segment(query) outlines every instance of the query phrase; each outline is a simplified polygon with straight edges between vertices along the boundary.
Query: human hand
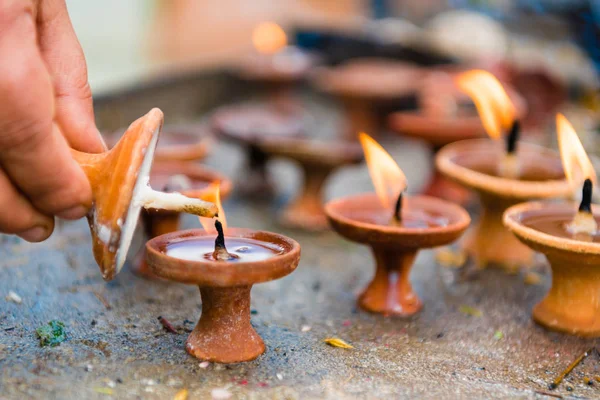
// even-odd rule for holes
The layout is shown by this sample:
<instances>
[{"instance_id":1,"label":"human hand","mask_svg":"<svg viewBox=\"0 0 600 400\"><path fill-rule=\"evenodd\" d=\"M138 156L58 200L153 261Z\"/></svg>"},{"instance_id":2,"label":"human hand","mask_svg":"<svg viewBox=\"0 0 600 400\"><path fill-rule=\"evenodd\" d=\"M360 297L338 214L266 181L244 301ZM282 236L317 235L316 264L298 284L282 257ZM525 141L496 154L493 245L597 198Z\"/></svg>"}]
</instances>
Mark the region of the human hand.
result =
<instances>
[{"instance_id":1,"label":"human hand","mask_svg":"<svg viewBox=\"0 0 600 400\"><path fill-rule=\"evenodd\" d=\"M94 122L91 92L88 82L84 55L72 27L64 0L0 0L0 232L16 234L28 241L36 242L44 240L53 232L55 216L67 219L78 219L86 214L91 204L91 189L85 174L71 156L70 147L87 152L101 152L107 149Z\"/></svg>"}]
</instances>

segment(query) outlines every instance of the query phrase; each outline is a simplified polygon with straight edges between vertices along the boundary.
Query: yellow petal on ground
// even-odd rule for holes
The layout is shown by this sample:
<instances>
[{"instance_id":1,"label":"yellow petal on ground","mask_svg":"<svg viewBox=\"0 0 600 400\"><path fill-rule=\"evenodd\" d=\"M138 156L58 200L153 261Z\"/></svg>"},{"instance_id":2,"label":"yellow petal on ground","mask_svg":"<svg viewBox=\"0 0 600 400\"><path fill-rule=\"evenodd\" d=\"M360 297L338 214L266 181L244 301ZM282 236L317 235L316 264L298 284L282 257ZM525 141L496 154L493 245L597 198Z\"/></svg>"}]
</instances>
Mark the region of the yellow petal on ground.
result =
<instances>
[{"instance_id":1,"label":"yellow petal on ground","mask_svg":"<svg viewBox=\"0 0 600 400\"><path fill-rule=\"evenodd\" d=\"M176 400L187 400L188 398L189 392L187 389L183 389L179 391L178 391L174 397L173 399Z\"/></svg>"},{"instance_id":2,"label":"yellow petal on ground","mask_svg":"<svg viewBox=\"0 0 600 400\"><path fill-rule=\"evenodd\" d=\"M459 307L459 311L464 314L476 317L481 317L483 313L479 310L471 306L466 305L462 305Z\"/></svg>"},{"instance_id":3,"label":"yellow petal on ground","mask_svg":"<svg viewBox=\"0 0 600 400\"><path fill-rule=\"evenodd\" d=\"M324 339L324 342L329 345L335 347L347 349L353 349L354 347L343 340L338 338L328 338Z\"/></svg>"}]
</instances>

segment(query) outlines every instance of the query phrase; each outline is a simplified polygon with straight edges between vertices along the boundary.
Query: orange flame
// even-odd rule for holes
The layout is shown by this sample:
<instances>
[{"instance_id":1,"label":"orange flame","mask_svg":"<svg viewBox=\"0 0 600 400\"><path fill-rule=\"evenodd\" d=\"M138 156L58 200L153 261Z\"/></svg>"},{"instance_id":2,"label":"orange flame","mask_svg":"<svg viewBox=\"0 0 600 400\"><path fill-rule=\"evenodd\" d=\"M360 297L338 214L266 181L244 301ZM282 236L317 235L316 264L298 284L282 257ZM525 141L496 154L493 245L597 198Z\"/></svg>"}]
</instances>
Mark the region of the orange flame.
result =
<instances>
[{"instance_id":1,"label":"orange flame","mask_svg":"<svg viewBox=\"0 0 600 400\"><path fill-rule=\"evenodd\" d=\"M287 36L283 29L277 24L273 22L262 22L253 30L252 39L253 44L257 51L263 54L273 54L280 50L287 45Z\"/></svg>"},{"instance_id":2,"label":"orange flame","mask_svg":"<svg viewBox=\"0 0 600 400\"><path fill-rule=\"evenodd\" d=\"M218 209L219 219L221 221L223 228L226 233L227 229L227 222L225 213L223 209L220 197L220 182L212 182L205 192L206 194L202 196L204 201L209 201L215 203ZM201 225L206 232L213 233L217 234L214 224L214 219L210 218L198 217Z\"/></svg>"},{"instance_id":3,"label":"orange flame","mask_svg":"<svg viewBox=\"0 0 600 400\"><path fill-rule=\"evenodd\" d=\"M457 86L471 98L475 104L485 129L489 136L493 139L499 139L504 131L509 130L514 121L516 110L510 99L501 84L492 73L482 70L472 70L460 74L456 79Z\"/></svg>"},{"instance_id":4,"label":"orange flame","mask_svg":"<svg viewBox=\"0 0 600 400\"><path fill-rule=\"evenodd\" d=\"M363 150L371 179L375 188L377 194L383 206L387 208L392 208L401 192L405 191L407 184L406 176L390 155L383 147L367 134L360 132L359 137Z\"/></svg>"},{"instance_id":5,"label":"orange flame","mask_svg":"<svg viewBox=\"0 0 600 400\"><path fill-rule=\"evenodd\" d=\"M596 174L593 166L578 136L570 122L563 115L559 113L556 118L558 141L563 167L566 176L570 184L581 185L585 179L590 179L595 185L596 181Z\"/></svg>"}]
</instances>

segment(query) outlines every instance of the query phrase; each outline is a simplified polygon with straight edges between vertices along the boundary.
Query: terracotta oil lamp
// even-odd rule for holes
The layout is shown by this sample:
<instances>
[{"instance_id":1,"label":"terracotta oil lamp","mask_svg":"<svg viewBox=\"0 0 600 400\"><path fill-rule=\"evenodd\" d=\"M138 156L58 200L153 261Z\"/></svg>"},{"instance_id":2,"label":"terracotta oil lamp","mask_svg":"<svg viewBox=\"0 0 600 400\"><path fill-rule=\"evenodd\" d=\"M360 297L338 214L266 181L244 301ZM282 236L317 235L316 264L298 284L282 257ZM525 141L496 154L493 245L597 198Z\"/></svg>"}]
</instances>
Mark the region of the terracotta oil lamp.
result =
<instances>
[{"instance_id":1,"label":"terracotta oil lamp","mask_svg":"<svg viewBox=\"0 0 600 400\"><path fill-rule=\"evenodd\" d=\"M463 71L458 70L450 72L440 69L433 69L422 81L418 94L419 108L415 110L393 112L388 118L389 125L392 130L402 135L424 141L430 146L433 159L440 148L448 144L462 140L485 137L486 132L475 108L469 99L456 85L453 78ZM441 174L438 170L434 169L433 174L423 190L423 194L446 199L467 206L472 202L473 197L470 191ZM507 90L510 98L516 106L518 117L524 115L526 111L525 103L514 90Z\"/></svg>"},{"instance_id":2,"label":"terracotta oil lamp","mask_svg":"<svg viewBox=\"0 0 600 400\"><path fill-rule=\"evenodd\" d=\"M236 182L236 189L246 196L256 198L271 198L274 192L274 186L267 169L269 157L260 147L259 143L266 138L283 138L298 137L303 135L303 126L301 117L294 113L283 112L271 106L257 105L244 105L242 106L227 106L219 109L212 117L212 127L216 134L221 136L244 147L247 155L243 172Z\"/></svg>"},{"instance_id":3,"label":"terracotta oil lamp","mask_svg":"<svg viewBox=\"0 0 600 400\"><path fill-rule=\"evenodd\" d=\"M286 32L274 22L263 22L254 29L252 39L255 51L243 58L237 66L237 72L240 78L249 81L261 83L267 87L269 98L273 106L284 111L292 111L298 108L293 99L293 87L305 78L311 70L315 63L315 58L296 46L288 45Z\"/></svg>"},{"instance_id":4,"label":"terracotta oil lamp","mask_svg":"<svg viewBox=\"0 0 600 400\"><path fill-rule=\"evenodd\" d=\"M360 139L365 151L365 156L377 194L361 194L334 200L326 204L326 213L333 228L341 235L348 239L371 247L376 261L376 271L373 279L357 300L359 305L364 310L389 316L409 316L418 312L422 307L422 303L413 290L409 279L410 271L419 249L436 247L451 243L461 235L470 223L470 217L462 207L441 199L425 196L403 197L402 192L405 187L405 177L390 155L373 140L365 134L361 134Z\"/></svg>"},{"instance_id":5,"label":"terracotta oil lamp","mask_svg":"<svg viewBox=\"0 0 600 400\"><path fill-rule=\"evenodd\" d=\"M490 73L483 71L471 71L461 75L459 84L472 96L488 133L492 138L500 139L503 130L508 131L505 142L488 139L471 139L450 144L442 148L436 156L436 165L440 172L451 179L478 193L482 204L482 212L478 223L462 243L462 247L473 260L478 268L484 268L489 265L507 268L530 265L533 260L533 252L517 240L502 224L502 214L509 206L531 199L548 199L565 197L571 192L570 185L565 178L559 155L555 152L532 144L517 142L520 126L515 116L515 110L509 98L499 82Z\"/></svg>"},{"instance_id":6,"label":"terracotta oil lamp","mask_svg":"<svg viewBox=\"0 0 600 400\"><path fill-rule=\"evenodd\" d=\"M560 116L557 118L560 146L566 173L572 183L581 187L581 177L585 178L581 204L540 202L529 202L516 205L508 209L504 215L504 223L524 244L545 255L551 267L552 273L552 286L547 296L533 308L533 317L536 322L549 329L583 336L600 337L600 232L597 227L600 222L600 210L591 205L592 189L596 175L582 145L572 127L564 117Z\"/></svg>"},{"instance_id":7,"label":"terracotta oil lamp","mask_svg":"<svg viewBox=\"0 0 600 400\"><path fill-rule=\"evenodd\" d=\"M178 192L189 198L194 198L212 202L216 201L215 195L216 187L219 187L220 199L225 199L231 191L232 187L231 181L220 174L203 166L187 162L172 162L168 163L154 163L150 175L150 185L165 192ZM141 216L146 236L150 239L160 235L179 230L181 211L157 209L146 209L142 211ZM151 279L156 278L147 266L145 246L138 253L132 265L133 273Z\"/></svg>"},{"instance_id":8,"label":"terracotta oil lamp","mask_svg":"<svg viewBox=\"0 0 600 400\"><path fill-rule=\"evenodd\" d=\"M347 137L352 140L356 140L358 132L378 133L381 129L377 107L395 100L413 95L416 93L424 73L421 69L411 64L395 61L375 59L363 59L348 62L336 67L324 68L314 75L314 83L317 88L333 95L342 102L344 109L348 126Z\"/></svg>"},{"instance_id":9,"label":"terracotta oil lamp","mask_svg":"<svg viewBox=\"0 0 600 400\"><path fill-rule=\"evenodd\" d=\"M418 92L419 110L393 112L388 118L390 129L400 134L424 141L430 146L433 158L438 150L445 145L461 140L481 137L485 136L485 130L474 108L469 107L463 100L455 86L451 75L442 71L436 71L428 74ZM446 178L435 168L432 175L422 192L426 195L443 198L465 206L471 202L472 198L471 193L462 186Z\"/></svg>"},{"instance_id":10,"label":"terracotta oil lamp","mask_svg":"<svg viewBox=\"0 0 600 400\"><path fill-rule=\"evenodd\" d=\"M286 138L274 139L265 139L258 145L261 150L270 157L283 157L297 162L303 172L304 180L299 195L286 206L280 216L280 221L284 226L311 231L321 231L329 228L323 205L323 191L327 178L337 169L341 167L360 163L364 158L359 144L344 142L327 142L318 140Z\"/></svg>"},{"instance_id":11,"label":"terracotta oil lamp","mask_svg":"<svg viewBox=\"0 0 600 400\"><path fill-rule=\"evenodd\" d=\"M190 230L170 233L156 237L147 243L147 261L154 274L167 280L196 285L199 287L202 300L202 312L199 322L187 339L186 349L189 354L199 359L222 363L234 363L253 360L265 351L265 344L250 323L250 294L252 285L281 278L294 271L300 261L300 245L295 241L277 233L225 227L226 235L220 220L215 225L216 230ZM206 228L210 228L210 224L202 221ZM220 214L222 221L224 214L221 209Z\"/></svg>"},{"instance_id":12,"label":"terracotta oil lamp","mask_svg":"<svg viewBox=\"0 0 600 400\"><path fill-rule=\"evenodd\" d=\"M154 158L155 162L188 161L199 161L205 158L208 154L213 143L213 139L203 131L206 128L196 125L172 125L164 127L161 131L161 137L156 148ZM110 149L117 143L121 136L120 134L112 134L106 136L106 143Z\"/></svg>"},{"instance_id":13,"label":"terracotta oil lamp","mask_svg":"<svg viewBox=\"0 0 600 400\"><path fill-rule=\"evenodd\" d=\"M148 184L150 170L163 121L163 113L158 109L153 109L147 114L131 124L120 140L110 151L99 154L87 154L72 150L73 157L80 165L88 177L92 188L93 197L88 219L93 241L93 253L105 280L112 280L124 263L135 229L141 208L157 208L187 212L208 217L214 217L218 210L215 204L198 199L191 199L177 193L165 193L154 191Z\"/></svg>"}]
</instances>

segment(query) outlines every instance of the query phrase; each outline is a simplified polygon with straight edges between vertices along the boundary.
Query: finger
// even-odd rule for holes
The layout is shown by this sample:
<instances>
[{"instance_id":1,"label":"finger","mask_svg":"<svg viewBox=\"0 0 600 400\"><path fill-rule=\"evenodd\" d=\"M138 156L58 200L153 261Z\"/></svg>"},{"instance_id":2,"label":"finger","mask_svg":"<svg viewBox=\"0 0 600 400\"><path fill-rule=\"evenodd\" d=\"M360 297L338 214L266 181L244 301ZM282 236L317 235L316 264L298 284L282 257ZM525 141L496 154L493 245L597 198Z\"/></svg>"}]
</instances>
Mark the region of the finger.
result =
<instances>
[{"instance_id":1,"label":"finger","mask_svg":"<svg viewBox=\"0 0 600 400\"><path fill-rule=\"evenodd\" d=\"M0 164L12 182L32 203L36 209L47 215L56 215L70 219L83 217L91 203L91 189L84 173L73 159L66 141L53 121L53 99L52 88L49 76L37 47L35 25L31 13L21 10L21 12L8 18L8 13L0 12L0 61L0 99L4 99L0 108Z\"/></svg>"},{"instance_id":2,"label":"finger","mask_svg":"<svg viewBox=\"0 0 600 400\"><path fill-rule=\"evenodd\" d=\"M91 90L88 82L87 69L83 52L73 29L64 0L45 0L40 3L37 18L39 43L42 54L53 81L56 102L55 118L70 145L77 150L96 153L106 151L107 148L95 124Z\"/></svg>"},{"instance_id":3,"label":"finger","mask_svg":"<svg viewBox=\"0 0 600 400\"><path fill-rule=\"evenodd\" d=\"M38 242L44 240L49 237L53 230L54 226L54 219L44 215L37 211L32 205L13 185L4 172L0 168L0 232L19 235L24 239L31 242Z\"/></svg>"}]
</instances>

